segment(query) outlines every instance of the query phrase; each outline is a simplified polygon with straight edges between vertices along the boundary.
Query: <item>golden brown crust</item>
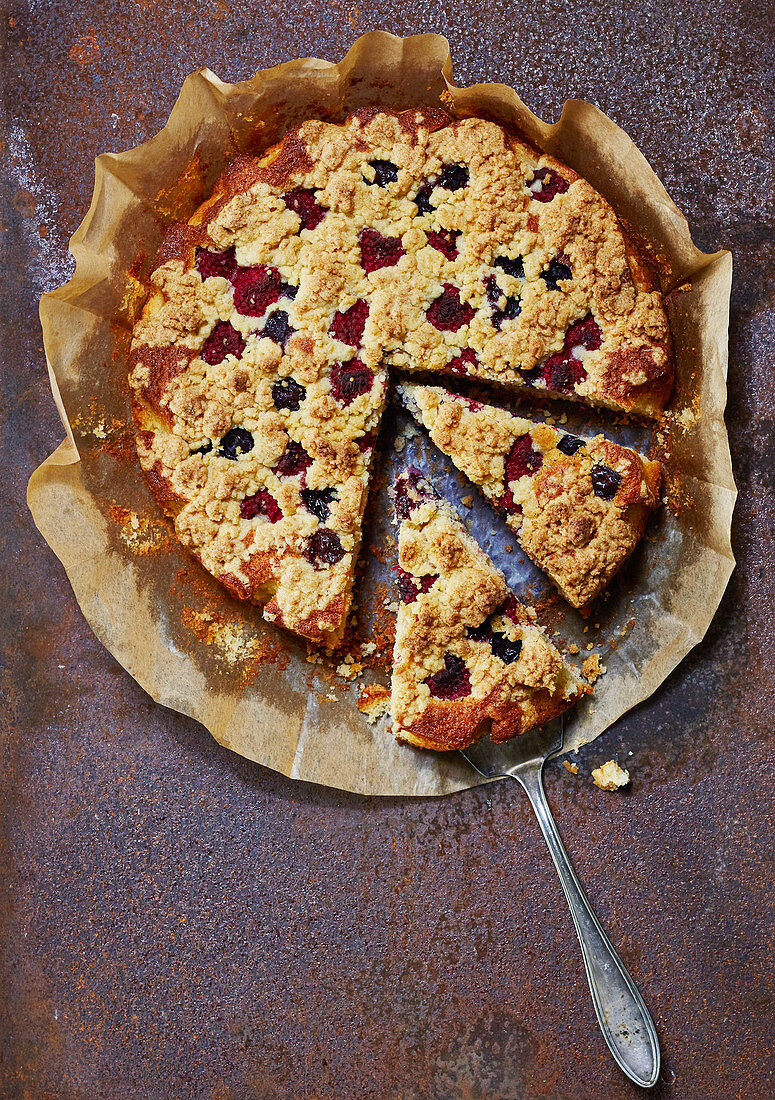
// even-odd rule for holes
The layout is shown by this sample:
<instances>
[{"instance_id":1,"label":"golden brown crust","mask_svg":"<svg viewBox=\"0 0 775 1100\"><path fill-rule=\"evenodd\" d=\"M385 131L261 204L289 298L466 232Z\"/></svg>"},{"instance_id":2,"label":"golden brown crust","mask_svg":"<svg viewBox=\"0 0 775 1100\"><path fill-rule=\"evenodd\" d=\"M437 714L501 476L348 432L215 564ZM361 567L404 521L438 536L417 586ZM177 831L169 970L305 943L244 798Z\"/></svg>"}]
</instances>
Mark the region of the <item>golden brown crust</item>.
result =
<instances>
[{"instance_id":1,"label":"golden brown crust","mask_svg":"<svg viewBox=\"0 0 775 1100\"><path fill-rule=\"evenodd\" d=\"M399 604L393 665L391 711L396 739L421 747L447 751L466 747L489 732L493 741L508 740L561 713L589 689L570 668L536 623L535 612L512 597L501 574L466 532L452 508L438 499L416 471L409 471L397 481L395 495L399 526Z\"/></svg>"},{"instance_id":2,"label":"golden brown crust","mask_svg":"<svg viewBox=\"0 0 775 1100\"><path fill-rule=\"evenodd\" d=\"M387 363L413 370L464 372L510 385L542 389L653 414L670 385L669 335L660 298L608 205L576 174L490 122L472 118L454 122L436 108L396 112L365 108L338 125L312 120L297 126L260 158L236 157L187 226L172 225L161 245L146 304L132 334L131 381L141 463L162 506L173 516L178 536L216 577L226 577L231 590L258 603L271 600L266 613L311 638L332 641L343 624L322 627L347 613L369 471L370 447L384 403ZM288 474L285 453L300 447L305 467ZM305 498L330 490L336 495L329 511ZM267 564L257 588L250 576L255 554ZM288 403L289 385L304 391L299 409ZM352 309L364 313L357 325L349 316Z\"/></svg>"},{"instance_id":3,"label":"golden brown crust","mask_svg":"<svg viewBox=\"0 0 775 1100\"><path fill-rule=\"evenodd\" d=\"M571 605L582 609L605 588L640 540L649 514L658 505L661 480L661 465L602 437L582 440L552 426L513 415L503 409L468 400L439 387L404 384L398 389L405 406L425 426L435 444L467 475L504 514L525 552L548 574Z\"/></svg>"}]
</instances>

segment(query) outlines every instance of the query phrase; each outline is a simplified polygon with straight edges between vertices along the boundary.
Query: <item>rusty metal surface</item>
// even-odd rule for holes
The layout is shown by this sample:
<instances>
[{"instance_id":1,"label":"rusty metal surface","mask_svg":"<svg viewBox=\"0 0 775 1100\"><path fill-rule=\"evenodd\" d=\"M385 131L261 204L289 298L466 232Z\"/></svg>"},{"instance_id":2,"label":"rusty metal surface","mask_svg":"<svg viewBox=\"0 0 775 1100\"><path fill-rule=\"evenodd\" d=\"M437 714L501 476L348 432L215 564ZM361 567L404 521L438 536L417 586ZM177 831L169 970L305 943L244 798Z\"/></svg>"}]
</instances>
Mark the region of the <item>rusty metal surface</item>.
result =
<instances>
[{"instance_id":1,"label":"rusty metal surface","mask_svg":"<svg viewBox=\"0 0 775 1100\"><path fill-rule=\"evenodd\" d=\"M775 268L774 5L727 0L692 11L664 0L610 5L601 0L518 7L427 0L412 10L394 2L265 4L147 0L14 1L3 16L8 126L3 153L3 398L2 789L0 1095L9 1100L378 1098L382 1100L584 1100L635 1096L608 1058L597 1032L565 903L524 797L505 783L441 800L409 801L358 798L285 780L221 750L198 724L155 706L102 648L84 623L61 569L33 527L23 501L27 476L62 437L48 387L36 312L38 297L70 274L66 243L91 199L94 154L136 145L163 124L184 75L204 63L228 80L307 52L337 60L358 33L381 26L401 35L433 28L450 37L459 83L496 78L516 85L537 112L552 118L568 96L592 99L628 130L686 213L700 247L731 247L736 261L731 341L729 426L741 495L733 533L739 566L709 635L651 701L580 755L580 777L549 768L549 797L581 878L653 1012L666 1065L655 1098L761 1100L773 1095L774 918L772 865L775 464L772 273ZM612 796L589 785L588 769L613 756L632 769L629 792Z\"/></svg>"}]
</instances>

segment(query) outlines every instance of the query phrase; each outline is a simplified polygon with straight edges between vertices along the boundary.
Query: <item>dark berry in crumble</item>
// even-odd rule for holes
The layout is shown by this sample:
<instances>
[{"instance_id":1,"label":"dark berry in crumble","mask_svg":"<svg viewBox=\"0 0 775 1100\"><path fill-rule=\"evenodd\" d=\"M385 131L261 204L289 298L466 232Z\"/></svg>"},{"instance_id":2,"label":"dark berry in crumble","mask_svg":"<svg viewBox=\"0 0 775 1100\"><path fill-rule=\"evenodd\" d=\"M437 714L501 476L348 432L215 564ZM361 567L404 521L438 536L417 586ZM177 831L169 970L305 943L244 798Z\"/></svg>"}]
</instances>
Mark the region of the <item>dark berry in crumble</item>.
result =
<instances>
[{"instance_id":1,"label":"dark berry in crumble","mask_svg":"<svg viewBox=\"0 0 775 1100\"><path fill-rule=\"evenodd\" d=\"M388 266L394 266L405 253L400 238L396 237L386 237L373 228L367 228L362 230L359 237L362 266L367 274Z\"/></svg>"},{"instance_id":2,"label":"dark berry in crumble","mask_svg":"<svg viewBox=\"0 0 775 1100\"><path fill-rule=\"evenodd\" d=\"M599 463L592 466L591 471L592 484L595 495L604 500L609 501L613 500L621 484L622 475L605 465Z\"/></svg>"},{"instance_id":3,"label":"dark berry in crumble","mask_svg":"<svg viewBox=\"0 0 775 1100\"><path fill-rule=\"evenodd\" d=\"M553 169L546 167L538 169L528 184L528 188L531 190L533 198L541 202L549 202L557 195L566 192L570 186L570 182Z\"/></svg>"},{"instance_id":4,"label":"dark berry in crumble","mask_svg":"<svg viewBox=\"0 0 775 1100\"><path fill-rule=\"evenodd\" d=\"M288 299L294 300L298 293L299 287L295 285L286 283L281 283L280 290L280 296L290 298Z\"/></svg>"},{"instance_id":5,"label":"dark berry in crumble","mask_svg":"<svg viewBox=\"0 0 775 1100\"><path fill-rule=\"evenodd\" d=\"M394 499L394 506L397 519L408 519L412 511L417 504L425 500L433 499L434 494L428 491L427 485L420 470L414 467L409 467L405 473L396 480L393 493Z\"/></svg>"},{"instance_id":6,"label":"dark berry in crumble","mask_svg":"<svg viewBox=\"0 0 775 1100\"><path fill-rule=\"evenodd\" d=\"M542 368L544 379L548 388L556 392L567 394L573 393L576 385L586 379L587 374L581 362L566 352L548 358Z\"/></svg>"},{"instance_id":7,"label":"dark berry in crumble","mask_svg":"<svg viewBox=\"0 0 775 1100\"><path fill-rule=\"evenodd\" d=\"M438 182L438 186L447 190L456 191L466 186L469 180L469 173L468 169L465 165L457 164L450 164L442 167Z\"/></svg>"},{"instance_id":8,"label":"dark berry in crumble","mask_svg":"<svg viewBox=\"0 0 775 1100\"><path fill-rule=\"evenodd\" d=\"M504 320L512 320L519 316L521 312L521 304L519 298L515 297L506 297L504 307L492 309L492 323L496 330L500 331L502 325Z\"/></svg>"},{"instance_id":9,"label":"dark berry in crumble","mask_svg":"<svg viewBox=\"0 0 775 1100\"><path fill-rule=\"evenodd\" d=\"M289 336L293 331L289 323L288 315L285 311L279 310L271 314L265 323L262 335L270 339L283 348Z\"/></svg>"},{"instance_id":10,"label":"dark berry in crumble","mask_svg":"<svg viewBox=\"0 0 775 1100\"><path fill-rule=\"evenodd\" d=\"M200 357L211 366L221 363L229 353L239 359L244 351L245 347L245 341L240 332L233 327L229 322L219 321L215 326L200 352Z\"/></svg>"},{"instance_id":11,"label":"dark berry in crumble","mask_svg":"<svg viewBox=\"0 0 775 1100\"><path fill-rule=\"evenodd\" d=\"M438 579L438 575L427 575L420 577L415 577L397 566L399 597L402 603L407 604L414 603L420 593L426 593Z\"/></svg>"},{"instance_id":12,"label":"dark berry in crumble","mask_svg":"<svg viewBox=\"0 0 775 1100\"><path fill-rule=\"evenodd\" d=\"M272 399L277 409L287 409L291 411L297 411L306 395L306 388L292 378L285 378L274 383L272 387Z\"/></svg>"},{"instance_id":13,"label":"dark berry in crumble","mask_svg":"<svg viewBox=\"0 0 775 1100\"><path fill-rule=\"evenodd\" d=\"M451 230L445 230L431 230L426 233L427 241L433 248L439 251L450 261L455 259L458 255L457 240L459 236L459 232Z\"/></svg>"},{"instance_id":14,"label":"dark berry in crumble","mask_svg":"<svg viewBox=\"0 0 775 1100\"><path fill-rule=\"evenodd\" d=\"M330 332L337 340L354 347L360 346L369 312L369 306L365 299L359 299L347 310L335 313L332 322Z\"/></svg>"},{"instance_id":15,"label":"dark berry in crumble","mask_svg":"<svg viewBox=\"0 0 775 1100\"><path fill-rule=\"evenodd\" d=\"M372 370L361 363L358 358L344 363L335 363L331 371L331 388L334 398L345 406L349 406L357 397L370 392L374 382L374 375Z\"/></svg>"},{"instance_id":16,"label":"dark berry in crumble","mask_svg":"<svg viewBox=\"0 0 775 1100\"><path fill-rule=\"evenodd\" d=\"M470 674L465 662L458 656L447 653L444 658L444 664L443 668L425 680L433 697L445 700L458 700L471 694Z\"/></svg>"},{"instance_id":17,"label":"dark berry in crumble","mask_svg":"<svg viewBox=\"0 0 775 1100\"><path fill-rule=\"evenodd\" d=\"M436 328L441 331L456 331L464 325L469 323L474 315L474 309L466 303L462 303L460 299L460 289L450 284L445 282L443 293L432 302L426 313L428 321Z\"/></svg>"},{"instance_id":18,"label":"dark berry in crumble","mask_svg":"<svg viewBox=\"0 0 775 1100\"><path fill-rule=\"evenodd\" d=\"M556 446L559 451L567 456L572 456L585 446L585 440L567 433L559 439Z\"/></svg>"},{"instance_id":19,"label":"dark berry in crumble","mask_svg":"<svg viewBox=\"0 0 775 1100\"><path fill-rule=\"evenodd\" d=\"M602 341L602 330L591 314L587 314L584 318L574 323L566 332L564 343L566 349L571 350L577 346L582 346L588 350L595 350L601 347Z\"/></svg>"},{"instance_id":20,"label":"dark berry in crumble","mask_svg":"<svg viewBox=\"0 0 775 1100\"><path fill-rule=\"evenodd\" d=\"M356 441L361 452L364 453L371 451L374 447L376 440L376 431L368 431Z\"/></svg>"},{"instance_id":21,"label":"dark berry in crumble","mask_svg":"<svg viewBox=\"0 0 775 1100\"><path fill-rule=\"evenodd\" d=\"M337 493L335 489L331 488L322 489L318 490L305 488L301 490L301 497L305 507L310 513L316 516L321 523L325 522L329 515L331 502L337 498Z\"/></svg>"},{"instance_id":22,"label":"dark berry in crumble","mask_svg":"<svg viewBox=\"0 0 775 1100\"><path fill-rule=\"evenodd\" d=\"M520 279L524 279L524 270L522 257L518 257L514 259L506 257L499 257L493 260L493 267L499 268L506 274Z\"/></svg>"},{"instance_id":23,"label":"dark berry in crumble","mask_svg":"<svg viewBox=\"0 0 775 1100\"><path fill-rule=\"evenodd\" d=\"M213 251L197 247L195 257L195 266L203 280L210 277L222 277L230 280L236 269L235 250L233 246L223 251Z\"/></svg>"},{"instance_id":24,"label":"dark berry in crumble","mask_svg":"<svg viewBox=\"0 0 775 1100\"><path fill-rule=\"evenodd\" d=\"M277 502L266 489L262 488L251 496L244 499L240 506L240 516L244 519L251 519L259 515L267 518L270 523L276 523L283 518L282 512Z\"/></svg>"},{"instance_id":25,"label":"dark berry in crumble","mask_svg":"<svg viewBox=\"0 0 775 1100\"><path fill-rule=\"evenodd\" d=\"M374 182L366 180L367 184L383 187L398 180L398 167L388 160L376 159L368 162L374 171Z\"/></svg>"},{"instance_id":26,"label":"dark berry in crumble","mask_svg":"<svg viewBox=\"0 0 775 1100\"><path fill-rule=\"evenodd\" d=\"M320 527L308 538L304 553L305 558L317 568L319 564L334 565L344 557L345 553L338 536L328 528Z\"/></svg>"},{"instance_id":27,"label":"dark berry in crumble","mask_svg":"<svg viewBox=\"0 0 775 1100\"><path fill-rule=\"evenodd\" d=\"M277 269L262 265L248 268L238 268L233 277L234 297L235 310L243 315L258 317L263 316L269 306L278 300L280 292L280 275Z\"/></svg>"},{"instance_id":28,"label":"dark berry in crumble","mask_svg":"<svg viewBox=\"0 0 775 1100\"><path fill-rule=\"evenodd\" d=\"M527 370L520 370L522 382L528 386L535 386L543 377L543 369L541 365L535 367Z\"/></svg>"},{"instance_id":29,"label":"dark berry in crumble","mask_svg":"<svg viewBox=\"0 0 775 1100\"><path fill-rule=\"evenodd\" d=\"M572 269L566 264L556 259L551 261L547 269L541 273L541 277L545 282L547 286L550 290L559 290L559 282L572 279Z\"/></svg>"},{"instance_id":30,"label":"dark berry in crumble","mask_svg":"<svg viewBox=\"0 0 775 1100\"><path fill-rule=\"evenodd\" d=\"M312 463L312 458L299 442L290 440L284 453L273 470L274 473L286 476L293 476L304 473Z\"/></svg>"},{"instance_id":31,"label":"dark berry in crumble","mask_svg":"<svg viewBox=\"0 0 775 1100\"><path fill-rule=\"evenodd\" d=\"M326 210L318 203L313 189L298 188L286 193L283 197L287 208L293 211L300 217L302 229L314 229L325 218Z\"/></svg>"},{"instance_id":32,"label":"dark berry in crumble","mask_svg":"<svg viewBox=\"0 0 775 1100\"><path fill-rule=\"evenodd\" d=\"M218 454L230 460L237 460L239 456L250 452L254 446L254 437L247 429L240 427L232 427L221 439L218 450Z\"/></svg>"},{"instance_id":33,"label":"dark berry in crumble","mask_svg":"<svg viewBox=\"0 0 775 1100\"><path fill-rule=\"evenodd\" d=\"M469 347L461 351L460 354L451 359L446 365L446 371L453 374L464 375L468 374L470 368L474 368L478 365L478 361L475 351Z\"/></svg>"},{"instance_id":34,"label":"dark berry in crumble","mask_svg":"<svg viewBox=\"0 0 775 1100\"><path fill-rule=\"evenodd\" d=\"M491 640L491 647L495 656L499 658L505 664L509 664L517 661L521 653L522 645L521 640L512 641L507 636L497 633L493 633Z\"/></svg>"},{"instance_id":35,"label":"dark berry in crumble","mask_svg":"<svg viewBox=\"0 0 775 1100\"><path fill-rule=\"evenodd\" d=\"M531 435L527 433L516 439L511 448L505 463L505 482L507 486L512 483L518 481L522 476L534 474L543 464L543 454L533 448Z\"/></svg>"},{"instance_id":36,"label":"dark berry in crumble","mask_svg":"<svg viewBox=\"0 0 775 1100\"><path fill-rule=\"evenodd\" d=\"M498 306L503 297L503 293L497 282L495 275L487 275L484 280L486 291L486 296L489 303L494 306Z\"/></svg>"},{"instance_id":37,"label":"dark berry in crumble","mask_svg":"<svg viewBox=\"0 0 775 1100\"><path fill-rule=\"evenodd\" d=\"M414 201L417 207L418 214L425 214L430 213L435 209L430 202L430 196L436 185L435 180L427 180L417 190Z\"/></svg>"}]
</instances>

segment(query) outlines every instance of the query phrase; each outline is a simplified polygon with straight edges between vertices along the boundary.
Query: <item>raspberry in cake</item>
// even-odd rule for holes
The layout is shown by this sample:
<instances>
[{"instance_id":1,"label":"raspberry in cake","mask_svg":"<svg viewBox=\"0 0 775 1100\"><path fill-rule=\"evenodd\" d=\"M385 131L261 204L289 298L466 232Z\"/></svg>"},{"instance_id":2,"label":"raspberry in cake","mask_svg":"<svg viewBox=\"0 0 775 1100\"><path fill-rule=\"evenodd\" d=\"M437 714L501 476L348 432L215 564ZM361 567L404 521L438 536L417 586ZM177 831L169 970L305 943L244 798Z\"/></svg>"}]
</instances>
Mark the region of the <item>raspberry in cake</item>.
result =
<instances>
[{"instance_id":1,"label":"raspberry in cake","mask_svg":"<svg viewBox=\"0 0 775 1100\"><path fill-rule=\"evenodd\" d=\"M507 587L504 577L466 531L454 510L437 495L418 470L410 468L397 479L393 490L398 528L398 608L390 710L396 739L424 748L451 750L465 748L488 733L493 741L505 741L559 715L590 690L548 639L536 621L535 611L517 600Z\"/></svg>"},{"instance_id":2,"label":"raspberry in cake","mask_svg":"<svg viewBox=\"0 0 775 1100\"><path fill-rule=\"evenodd\" d=\"M661 465L599 435L592 439L578 437L551 426L515 416L501 408L468 400L441 387L405 384L398 387L400 398L415 418L427 429L433 441L503 514L528 556L549 575L569 603L582 609L603 590L639 542L649 515L659 502Z\"/></svg>"},{"instance_id":3,"label":"raspberry in cake","mask_svg":"<svg viewBox=\"0 0 775 1100\"><path fill-rule=\"evenodd\" d=\"M318 643L337 640L349 605L372 449L383 408L387 367L468 376L656 416L672 387L670 339L660 292L605 200L573 172L488 120L453 120L437 108L394 112L364 108L340 124L308 120L259 158L237 157L188 223L169 227L150 278L150 293L133 332L130 373L139 458L153 493L174 524L177 536L234 595L265 606L265 616ZM328 509L306 507L302 492L326 493ZM598 472L595 481L604 493L621 493Z\"/></svg>"}]
</instances>

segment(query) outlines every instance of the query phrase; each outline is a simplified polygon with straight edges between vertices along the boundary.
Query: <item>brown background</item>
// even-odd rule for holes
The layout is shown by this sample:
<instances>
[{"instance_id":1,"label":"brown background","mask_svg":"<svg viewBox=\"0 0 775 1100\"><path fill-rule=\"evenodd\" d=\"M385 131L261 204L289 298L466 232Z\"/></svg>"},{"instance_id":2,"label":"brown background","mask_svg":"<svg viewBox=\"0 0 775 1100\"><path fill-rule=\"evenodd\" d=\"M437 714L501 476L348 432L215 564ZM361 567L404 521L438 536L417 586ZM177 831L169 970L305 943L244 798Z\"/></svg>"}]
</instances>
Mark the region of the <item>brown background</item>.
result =
<instances>
[{"instance_id":1,"label":"brown background","mask_svg":"<svg viewBox=\"0 0 775 1100\"><path fill-rule=\"evenodd\" d=\"M514 785L501 784L438 800L364 799L286 780L221 750L198 724L155 706L100 646L83 621L61 568L34 529L24 503L25 480L62 436L46 377L36 310L38 296L70 276L66 243L92 196L94 154L139 144L163 124L184 75L204 63L227 80L308 52L337 61L355 36L379 26L399 34L438 29L450 39L459 85L492 78L513 84L536 113L553 119L566 97L589 98L629 131L687 216L700 248L730 247L737 260L731 334L729 423L740 495L733 536L739 567L709 635L653 699L581 754L578 779L552 765L546 781L557 819L593 903L648 1001L662 1039L665 1069L655 1097L765 1099L775 1093L772 839L773 779L773 476L775 197L773 7L729 2L694 12L665 1L610 7L595 0L517 7L425 2L409 14L397 5L163 3L157 0L82 3L30 0L5 13L7 130L2 201L4 394L2 535L2 789L0 1096L15 1100L123 1098L497 1100L636 1096L615 1069L597 1032L572 926L528 806ZM612 755L632 768L632 789L614 796L590 787L587 771Z\"/></svg>"}]
</instances>

